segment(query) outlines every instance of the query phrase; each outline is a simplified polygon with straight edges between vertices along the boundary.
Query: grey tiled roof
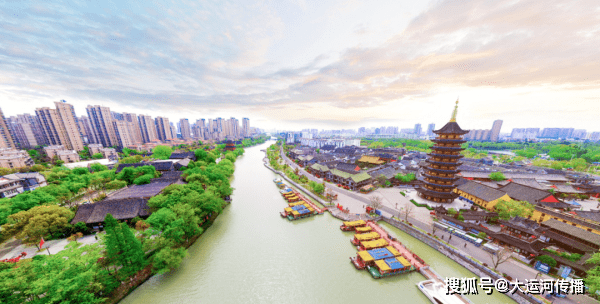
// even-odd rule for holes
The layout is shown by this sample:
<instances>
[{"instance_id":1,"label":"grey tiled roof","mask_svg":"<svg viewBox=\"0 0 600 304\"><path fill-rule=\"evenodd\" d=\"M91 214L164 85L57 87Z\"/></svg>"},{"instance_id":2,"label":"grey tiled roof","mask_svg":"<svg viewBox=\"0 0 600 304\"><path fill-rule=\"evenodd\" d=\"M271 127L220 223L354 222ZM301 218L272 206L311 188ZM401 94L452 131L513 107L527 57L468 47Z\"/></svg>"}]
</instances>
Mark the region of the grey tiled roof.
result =
<instances>
[{"instance_id":1,"label":"grey tiled roof","mask_svg":"<svg viewBox=\"0 0 600 304\"><path fill-rule=\"evenodd\" d=\"M516 183L512 182L498 189L505 192L513 199L520 201L526 201L532 204L538 204L542 200L552 195L551 193L545 190L542 190L523 185Z\"/></svg>"},{"instance_id":2,"label":"grey tiled roof","mask_svg":"<svg viewBox=\"0 0 600 304\"><path fill-rule=\"evenodd\" d=\"M92 223L103 222L106 215L110 213L115 219L120 220L132 219L138 216L142 217L150 215L150 211L146 199L137 199L104 200L93 204L87 204L79 206L78 210L71 223L75 224L79 222L83 222L87 224Z\"/></svg>"},{"instance_id":3,"label":"grey tiled roof","mask_svg":"<svg viewBox=\"0 0 600 304\"><path fill-rule=\"evenodd\" d=\"M470 181L467 182L457 187L457 189L470 194L485 201L492 201L497 199L505 195L505 192L501 191L479 183Z\"/></svg>"},{"instance_id":4,"label":"grey tiled roof","mask_svg":"<svg viewBox=\"0 0 600 304\"><path fill-rule=\"evenodd\" d=\"M554 219L550 219L541 223L546 226L561 232L577 237L581 239L600 246L600 235L596 234L574 226L559 221Z\"/></svg>"}]
</instances>

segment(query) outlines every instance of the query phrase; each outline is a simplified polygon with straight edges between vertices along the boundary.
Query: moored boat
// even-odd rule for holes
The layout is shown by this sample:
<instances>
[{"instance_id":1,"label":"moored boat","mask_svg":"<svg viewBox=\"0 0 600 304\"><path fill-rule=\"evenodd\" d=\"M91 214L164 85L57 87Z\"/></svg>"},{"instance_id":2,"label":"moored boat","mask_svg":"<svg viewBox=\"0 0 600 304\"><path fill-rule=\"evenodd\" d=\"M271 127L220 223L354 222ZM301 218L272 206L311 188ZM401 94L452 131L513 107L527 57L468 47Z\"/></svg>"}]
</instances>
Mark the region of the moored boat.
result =
<instances>
[{"instance_id":1,"label":"moored boat","mask_svg":"<svg viewBox=\"0 0 600 304\"><path fill-rule=\"evenodd\" d=\"M282 182L282 179L281 178L277 178L273 180L274 183L278 183Z\"/></svg>"},{"instance_id":2,"label":"moored boat","mask_svg":"<svg viewBox=\"0 0 600 304\"><path fill-rule=\"evenodd\" d=\"M378 240L366 241L362 241L358 247L361 251L374 249L379 248L387 247L389 244L385 239L376 239Z\"/></svg>"},{"instance_id":3,"label":"moored boat","mask_svg":"<svg viewBox=\"0 0 600 304\"><path fill-rule=\"evenodd\" d=\"M376 232L368 232L370 233L359 234L355 234L353 239L351 241L352 244L356 246L360 244L360 242L374 240L379 239L382 237Z\"/></svg>"},{"instance_id":4,"label":"moored boat","mask_svg":"<svg viewBox=\"0 0 600 304\"><path fill-rule=\"evenodd\" d=\"M402 255L392 246L388 246L384 248L380 248L364 251L359 251L356 257L352 257L350 258L355 267L360 270L364 269L367 266L374 266L375 261L392 257L397 257Z\"/></svg>"},{"instance_id":5,"label":"moored boat","mask_svg":"<svg viewBox=\"0 0 600 304\"><path fill-rule=\"evenodd\" d=\"M364 226L366 227L356 227L355 232L359 234L364 233L368 233L374 230L369 226Z\"/></svg>"},{"instance_id":6,"label":"moored boat","mask_svg":"<svg viewBox=\"0 0 600 304\"><path fill-rule=\"evenodd\" d=\"M344 224L340 226L340 229L343 231L353 231L358 227L364 227L366 226L366 222L363 220L359 220L357 221L347 221L342 223Z\"/></svg>"},{"instance_id":7,"label":"moored boat","mask_svg":"<svg viewBox=\"0 0 600 304\"><path fill-rule=\"evenodd\" d=\"M367 266L368 269L372 276L377 279L380 278L409 272L416 269L404 257L400 256L375 261L375 266Z\"/></svg>"}]
</instances>

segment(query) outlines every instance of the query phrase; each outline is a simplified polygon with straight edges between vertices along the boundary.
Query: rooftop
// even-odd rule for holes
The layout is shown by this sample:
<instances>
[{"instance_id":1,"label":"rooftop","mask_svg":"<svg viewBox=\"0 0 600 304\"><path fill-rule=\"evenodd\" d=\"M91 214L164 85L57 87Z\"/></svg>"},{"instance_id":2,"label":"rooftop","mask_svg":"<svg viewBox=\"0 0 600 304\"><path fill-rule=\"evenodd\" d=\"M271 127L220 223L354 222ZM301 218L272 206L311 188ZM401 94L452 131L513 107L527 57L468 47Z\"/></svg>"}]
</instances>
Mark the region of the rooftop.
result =
<instances>
[{"instance_id":1,"label":"rooftop","mask_svg":"<svg viewBox=\"0 0 600 304\"><path fill-rule=\"evenodd\" d=\"M506 194L505 192L501 191L485 185L475 182L471 181L467 181L467 182L457 187L457 189L463 191L483 200L489 202L498 199Z\"/></svg>"}]
</instances>

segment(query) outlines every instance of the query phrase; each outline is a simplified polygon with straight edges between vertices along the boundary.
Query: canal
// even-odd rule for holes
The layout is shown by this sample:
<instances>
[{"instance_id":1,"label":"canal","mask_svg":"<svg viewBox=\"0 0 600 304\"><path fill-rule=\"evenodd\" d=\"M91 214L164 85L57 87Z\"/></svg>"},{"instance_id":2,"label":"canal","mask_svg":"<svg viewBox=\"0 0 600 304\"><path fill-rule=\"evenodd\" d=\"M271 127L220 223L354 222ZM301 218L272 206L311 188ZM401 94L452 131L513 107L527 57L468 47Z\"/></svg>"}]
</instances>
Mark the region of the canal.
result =
<instances>
[{"instance_id":1,"label":"canal","mask_svg":"<svg viewBox=\"0 0 600 304\"><path fill-rule=\"evenodd\" d=\"M236 169L232 183L234 190L231 203L196 243L189 248L188 256L177 270L160 276L154 276L125 298L121 303L369 303L431 303L418 289L416 283L425 279L419 272L377 280L373 279L366 271L357 271L348 258L356 255L356 249L349 243L353 233L343 232L339 229L341 222L327 213L299 221L291 222L280 217L279 213L286 205L273 181L278 176L263 166L264 151L274 141L270 141L262 145L246 149L246 153L235 162ZM442 276L471 277L475 275L425 244L384 223L383 226L427 262ZM467 297L475 303L514 303L511 299L495 292L492 296L480 295Z\"/></svg>"}]
</instances>

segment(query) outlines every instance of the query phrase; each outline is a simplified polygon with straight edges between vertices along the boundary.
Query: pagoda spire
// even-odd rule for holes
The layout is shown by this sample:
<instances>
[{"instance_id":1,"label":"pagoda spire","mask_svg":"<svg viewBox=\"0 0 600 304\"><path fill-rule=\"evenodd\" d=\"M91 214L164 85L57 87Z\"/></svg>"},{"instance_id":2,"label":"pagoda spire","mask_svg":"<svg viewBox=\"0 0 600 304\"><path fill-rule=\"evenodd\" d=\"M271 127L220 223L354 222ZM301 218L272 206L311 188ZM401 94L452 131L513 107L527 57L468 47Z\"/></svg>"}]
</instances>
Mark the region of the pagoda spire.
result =
<instances>
[{"instance_id":1,"label":"pagoda spire","mask_svg":"<svg viewBox=\"0 0 600 304\"><path fill-rule=\"evenodd\" d=\"M456 122L456 118L458 106L459 101L457 97L455 108L452 114L452 118L451 116L450 122Z\"/></svg>"}]
</instances>

